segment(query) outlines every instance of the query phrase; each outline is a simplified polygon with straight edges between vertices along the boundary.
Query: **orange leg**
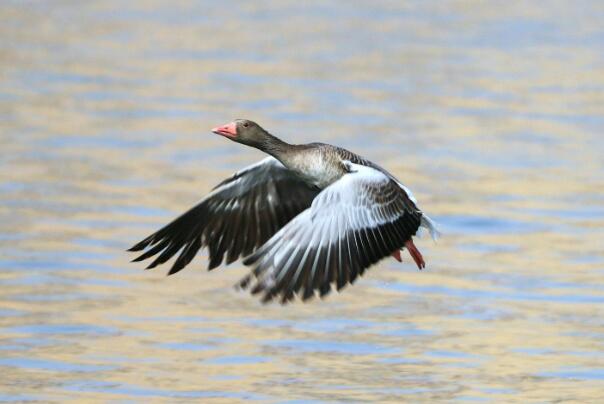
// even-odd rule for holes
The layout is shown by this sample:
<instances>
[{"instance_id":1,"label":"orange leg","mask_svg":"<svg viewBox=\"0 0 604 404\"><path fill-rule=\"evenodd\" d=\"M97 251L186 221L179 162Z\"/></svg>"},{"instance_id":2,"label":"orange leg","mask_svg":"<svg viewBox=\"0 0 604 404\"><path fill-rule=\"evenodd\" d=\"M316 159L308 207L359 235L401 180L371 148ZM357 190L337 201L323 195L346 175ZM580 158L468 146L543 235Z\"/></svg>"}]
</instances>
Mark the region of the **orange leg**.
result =
<instances>
[{"instance_id":1,"label":"orange leg","mask_svg":"<svg viewBox=\"0 0 604 404\"><path fill-rule=\"evenodd\" d=\"M420 252L414 244L412 239L409 239L406 243L405 241L405 246L409 252L411 256L420 270L424 268L425 268L425 262Z\"/></svg>"},{"instance_id":2,"label":"orange leg","mask_svg":"<svg viewBox=\"0 0 604 404\"><path fill-rule=\"evenodd\" d=\"M399 249L397 249L391 254L393 258L395 258L398 262L402 262L401 254Z\"/></svg>"}]
</instances>

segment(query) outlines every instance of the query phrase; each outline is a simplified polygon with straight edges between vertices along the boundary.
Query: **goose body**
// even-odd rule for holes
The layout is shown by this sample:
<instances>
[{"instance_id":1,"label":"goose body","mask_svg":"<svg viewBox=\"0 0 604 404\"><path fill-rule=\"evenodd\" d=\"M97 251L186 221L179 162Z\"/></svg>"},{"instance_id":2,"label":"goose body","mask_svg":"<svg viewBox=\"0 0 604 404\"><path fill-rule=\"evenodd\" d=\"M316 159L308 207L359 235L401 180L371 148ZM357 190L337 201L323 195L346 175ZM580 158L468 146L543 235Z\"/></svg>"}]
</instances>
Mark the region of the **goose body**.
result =
<instances>
[{"instance_id":1,"label":"goose body","mask_svg":"<svg viewBox=\"0 0 604 404\"><path fill-rule=\"evenodd\" d=\"M209 269L217 268L225 259L227 264L243 256L243 263L253 269L239 284L241 288L251 287L252 293L261 293L263 302L278 297L282 303L292 300L297 295L305 300L317 294L324 296L334 287L338 290L352 282L369 267L389 255L401 262L400 250L406 248L420 269L426 266L423 257L412 241L420 227L426 227L435 239L438 234L435 225L417 206L417 202L409 190L391 174L379 166L350 151L327 144L290 145L271 135L254 122L247 120L237 120L212 131L234 141L260 149L271 156L236 173L216 186L212 192L191 209L131 248L130 251L145 251L133 261L139 261L156 256L148 268L152 268L179 254L168 274L176 273L190 263L200 248L207 247L209 254Z\"/></svg>"}]
</instances>

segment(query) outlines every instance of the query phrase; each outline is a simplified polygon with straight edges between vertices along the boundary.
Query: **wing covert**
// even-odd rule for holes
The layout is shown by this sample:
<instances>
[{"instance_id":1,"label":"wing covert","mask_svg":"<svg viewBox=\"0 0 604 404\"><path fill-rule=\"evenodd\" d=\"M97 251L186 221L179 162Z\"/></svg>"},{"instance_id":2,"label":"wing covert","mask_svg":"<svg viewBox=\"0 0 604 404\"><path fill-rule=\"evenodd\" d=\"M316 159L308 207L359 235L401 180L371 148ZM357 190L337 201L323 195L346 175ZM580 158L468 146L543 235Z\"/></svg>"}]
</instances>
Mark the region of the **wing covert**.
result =
<instances>
[{"instance_id":1,"label":"wing covert","mask_svg":"<svg viewBox=\"0 0 604 404\"><path fill-rule=\"evenodd\" d=\"M421 222L422 214L399 184L380 171L371 167L349 163L351 172L326 188L314 199L311 206L288 223L255 252L244 260L244 264L252 266L252 273L240 282L241 287L249 287L253 280L252 293L262 293L264 302L279 296L282 303L300 295L304 301L317 293L324 297L334 286L339 290L347 284L351 284L369 267L401 247L416 233Z\"/></svg>"}]
</instances>

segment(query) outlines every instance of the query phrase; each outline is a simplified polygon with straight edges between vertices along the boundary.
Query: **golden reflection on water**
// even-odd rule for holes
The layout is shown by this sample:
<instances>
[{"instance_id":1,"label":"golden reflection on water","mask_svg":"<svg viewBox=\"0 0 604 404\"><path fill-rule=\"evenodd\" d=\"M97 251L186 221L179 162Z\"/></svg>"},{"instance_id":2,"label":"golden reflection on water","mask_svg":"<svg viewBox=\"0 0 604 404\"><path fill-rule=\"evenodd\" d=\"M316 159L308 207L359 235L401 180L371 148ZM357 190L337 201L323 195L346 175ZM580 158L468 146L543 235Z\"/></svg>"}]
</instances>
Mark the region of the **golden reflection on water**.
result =
<instances>
[{"instance_id":1,"label":"golden reflection on water","mask_svg":"<svg viewBox=\"0 0 604 404\"><path fill-rule=\"evenodd\" d=\"M536 4L455 2L415 3L369 2L352 6L282 2L216 4L143 1L125 5L120 2L5 2L0 5L0 165L0 370L0 400L109 400L233 402L251 400L483 401L516 402L567 400L594 402L604 399L604 302L603 283L604 95L603 8L598 2ZM417 242L428 261L428 270L418 273L408 259L401 265L391 260L381 263L353 287L320 303L264 306L231 286L246 271L238 263L206 274L203 255L179 275L165 278L165 270L143 272L122 250L191 205L227 174L262 157L260 153L209 134L209 128L235 117L252 117L283 138L298 142L327 141L355 150L389 168L414 190L422 207L441 223L446 236L436 245L426 239Z\"/></svg>"}]
</instances>

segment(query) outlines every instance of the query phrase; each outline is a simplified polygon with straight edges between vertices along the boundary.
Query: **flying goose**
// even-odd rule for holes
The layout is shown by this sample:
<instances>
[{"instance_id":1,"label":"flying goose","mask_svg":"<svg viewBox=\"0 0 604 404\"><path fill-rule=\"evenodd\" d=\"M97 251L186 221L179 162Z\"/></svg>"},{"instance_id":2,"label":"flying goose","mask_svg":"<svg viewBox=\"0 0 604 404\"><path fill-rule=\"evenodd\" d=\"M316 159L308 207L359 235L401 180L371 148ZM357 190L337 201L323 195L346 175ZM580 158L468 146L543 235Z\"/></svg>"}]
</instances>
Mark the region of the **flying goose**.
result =
<instances>
[{"instance_id":1,"label":"flying goose","mask_svg":"<svg viewBox=\"0 0 604 404\"><path fill-rule=\"evenodd\" d=\"M277 298L284 304L299 295L304 301L318 293L322 298L334 287L338 290L355 281L369 267L389 255L401 262L400 250L406 248L420 270L425 267L425 261L412 240L420 227L427 228L435 241L439 234L433 221L419 209L412 192L386 170L376 164L342 148L322 143L298 145L289 144L272 135L255 122L242 118L211 130L229 139L264 151L270 156L245 168L220 183L194 207L132 247L128 251L145 251L133 261L156 257L147 268L153 268L178 254L168 274L174 274L187 266L202 247L208 247L210 271L225 261L228 265L242 256L244 264L253 270L237 284L244 289L250 287L253 294L261 293L263 303Z\"/></svg>"}]
</instances>

